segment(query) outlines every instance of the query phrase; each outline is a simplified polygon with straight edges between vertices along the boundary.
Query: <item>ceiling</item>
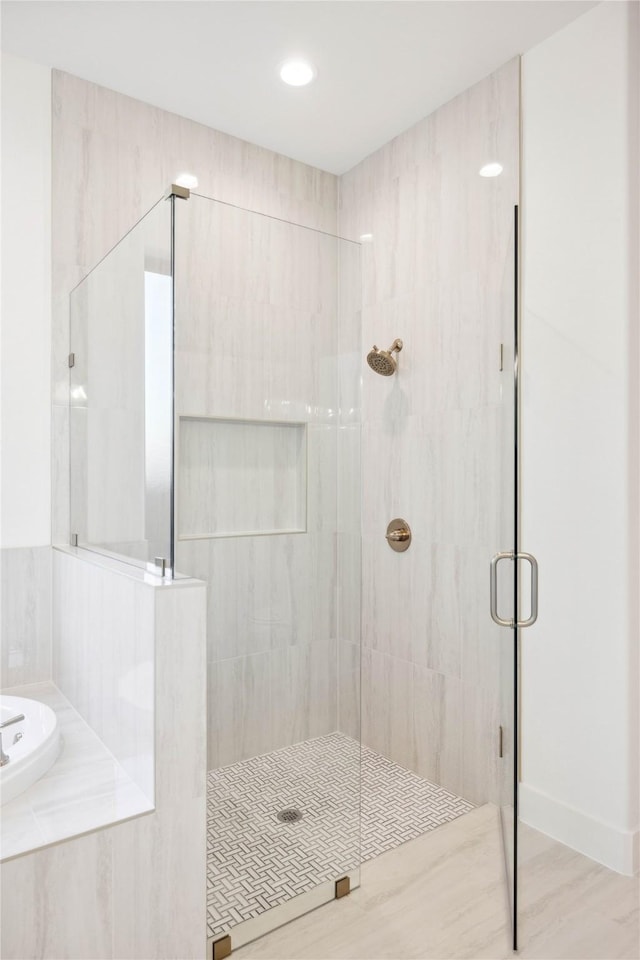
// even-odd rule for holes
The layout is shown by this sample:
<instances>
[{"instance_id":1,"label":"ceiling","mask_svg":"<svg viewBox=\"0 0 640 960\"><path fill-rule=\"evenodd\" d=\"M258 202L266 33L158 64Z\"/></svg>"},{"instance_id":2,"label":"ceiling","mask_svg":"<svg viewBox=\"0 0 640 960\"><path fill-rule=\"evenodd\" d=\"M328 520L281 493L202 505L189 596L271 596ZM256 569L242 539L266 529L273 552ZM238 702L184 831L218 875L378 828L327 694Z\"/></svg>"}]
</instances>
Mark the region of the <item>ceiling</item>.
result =
<instances>
[{"instance_id":1,"label":"ceiling","mask_svg":"<svg viewBox=\"0 0 640 960\"><path fill-rule=\"evenodd\" d=\"M523 53L595 5L577 0L412 0L336 0L276 0L44 0L6 0L2 4L2 47L8 52L55 67L339 175L411 125L515 55ZM308 88L285 87L277 73L282 60L297 55L310 59L317 69L317 78Z\"/></svg>"}]
</instances>

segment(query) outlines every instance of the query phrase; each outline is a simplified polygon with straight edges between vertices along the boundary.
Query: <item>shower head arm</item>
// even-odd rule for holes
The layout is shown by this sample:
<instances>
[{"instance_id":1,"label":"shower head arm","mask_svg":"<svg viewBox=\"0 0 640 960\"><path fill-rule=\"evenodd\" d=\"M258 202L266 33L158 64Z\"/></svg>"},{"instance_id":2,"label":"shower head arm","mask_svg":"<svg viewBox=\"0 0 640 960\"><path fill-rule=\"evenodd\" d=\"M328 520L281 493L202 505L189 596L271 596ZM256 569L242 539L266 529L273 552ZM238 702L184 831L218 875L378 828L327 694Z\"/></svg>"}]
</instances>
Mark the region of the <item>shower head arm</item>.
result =
<instances>
[{"instance_id":1,"label":"shower head arm","mask_svg":"<svg viewBox=\"0 0 640 960\"><path fill-rule=\"evenodd\" d=\"M388 353L400 352L403 347L403 341L397 338L389 348ZM378 348L373 348L376 349Z\"/></svg>"}]
</instances>

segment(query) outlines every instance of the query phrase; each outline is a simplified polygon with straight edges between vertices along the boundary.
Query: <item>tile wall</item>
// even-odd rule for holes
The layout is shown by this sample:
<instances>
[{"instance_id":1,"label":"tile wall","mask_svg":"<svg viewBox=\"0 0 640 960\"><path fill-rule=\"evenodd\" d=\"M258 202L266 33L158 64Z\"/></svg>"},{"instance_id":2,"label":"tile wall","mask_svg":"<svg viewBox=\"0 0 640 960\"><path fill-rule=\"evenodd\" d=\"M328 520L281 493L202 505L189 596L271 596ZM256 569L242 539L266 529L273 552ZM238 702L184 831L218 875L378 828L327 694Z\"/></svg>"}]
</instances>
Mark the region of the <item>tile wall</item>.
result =
<instances>
[{"instance_id":1,"label":"tile wall","mask_svg":"<svg viewBox=\"0 0 640 960\"><path fill-rule=\"evenodd\" d=\"M53 70L53 163L52 224L53 240L53 543L68 543L69 531L69 410L68 406L69 292L162 196L179 173L186 170L199 176L199 191L204 195L329 232L336 232L337 177L73 76Z\"/></svg>"},{"instance_id":2,"label":"tile wall","mask_svg":"<svg viewBox=\"0 0 640 960\"><path fill-rule=\"evenodd\" d=\"M177 567L208 582L209 768L212 769L337 729L336 657L338 549L338 430L342 430L340 356L356 350L359 339L357 302L353 297L357 280L357 246L311 230L194 197L176 209L176 399L180 448L184 453L178 474ZM262 431L275 457L282 433L291 434L297 446L286 468L260 476L257 463L242 450L247 429ZM210 432L235 430L231 446L205 442L193 448L191 415ZM261 498L270 498L269 535L256 529ZM219 514L219 504L231 491L244 498ZM359 474L342 472L341 484L359 486Z\"/></svg>"},{"instance_id":3,"label":"tile wall","mask_svg":"<svg viewBox=\"0 0 640 960\"><path fill-rule=\"evenodd\" d=\"M334 731L337 724L336 655L337 524L336 465L339 348L336 319L346 267L333 240L315 231L336 232L337 177L54 70L53 81L54 419L54 542L65 542L69 533L67 456L68 452L68 292L162 194L180 171L188 170L199 177L198 193L314 229L300 228L194 197L177 205L177 230L188 209L196 220L191 243L178 241L177 411L180 417L220 417L305 423L308 494L305 533L236 539L190 540L179 544L177 569L208 581L210 711L209 766L229 762L310 736ZM360 327L351 320L341 348Z\"/></svg>"},{"instance_id":4,"label":"tile wall","mask_svg":"<svg viewBox=\"0 0 640 960\"><path fill-rule=\"evenodd\" d=\"M54 548L53 555L53 638L52 679L151 802L154 798L154 592L150 589L141 589L137 581L126 575L106 573L103 567Z\"/></svg>"},{"instance_id":5,"label":"tile wall","mask_svg":"<svg viewBox=\"0 0 640 960\"><path fill-rule=\"evenodd\" d=\"M155 812L6 861L1 866L2 896L0 952L7 960L32 957L87 959L92 958L203 958L205 953L206 914L205 891L206 852L205 815L205 586L195 581L155 587L137 580L128 589L136 594L133 605L150 605L156 655L154 689L156 712ZM92 635L106 645L123 623L118 623L115 608L122 599L122 575L98 566L87 574L85 561L64 556L65 597L68 619L74 620L84 635L73 639L79 657L89 652ZM88 608L87 597L96 596L84 577L101 579L104 600L108 597L112 606L109 637L103 632L104 603ZM130 604L124 603L120 612L131 614ZM95 667L101 652L94 647ZM75 591L69 582L77 575ZM104 717L91 718L100 725ZM82 701L82 690L74 693ZM129 624L121 639L125 642Z\"/></svg>"},{"instance_id":6,"label":"tile wall","mask_svg":"<svg viewBox=\"0 0 640 960\"><path fill-rule=\"evenodd\" d=\"M503 327L511 317L514 202L518 199L518 64L513 61L390 143L340 179L339 233L354 240L371 233L374 241L363 244L363 351L340 350L345 398L337 469L358 471L362 442L363 538L363 734L372 747L473 800L486 799L495 774L494 738L499 719L499 636L488 618L486 581L489 557L509 539L505 411L501 405L509 386L497 364L500 342L511 342ZM340 727L354 733L358 725L357 697L359 532L345 476L335 507L324 499L321 516L338 515L335 545L310 514L310 530L317 546L302 559L295 534L265 541L190 541L180 547L182 564L213 584L209 617L209 674L218 710L236 710L231 742L211 745L209 763L228 762L331 726L334 695L340 702ZM204 194L335 232L338 179L58 72L54 78L54 279L57 298L58 385L66 384L65 290L119 238L183 167L197 173ZM284 418L282 399L303 397L305 378L324 403L326 364L314 366L303 346L300 311L314 317L325 261L304 244L287 251L291 263L263 269L256 254L267 243L286 252L286 224L274 229L264 217L233 225L235 211L221 211L202 226L202 257L185 287L185 310L193 319L182 335L178 396L182 415L305 419L292 402ZM289 718L296 716L290 684L282 681L316 671L321 661L329 672L318 678L318 703L302 682L295 694L311 722L261 723L270 703L284 696ZM405 340L398 376L383 381L363 365L369 343L387 345L398 335ZM414 529L414 542L406 555L391 554L383 537L387 521L404 515ZM327 470L337 449L321 421L308 427L310 458L316 441ZM363 380L364 424L361 441L357 416L348 424L346 386ZM320 581L315 614L297 601L323 565L335 571ZM281 586L269 597L255 589L256 573L267 566ZM498 155L506 170L495 181L478 178L479 166ZM56 536L66 536L64 480L58 483ZM235 571L236 592L223 590L214 570ZM263 323L271 333L269 351L255 352ZM315 325L317 357L329 348L320 326ZM318 262L319 275L309 274L306 254ZM235 693L250 689L246 705ZM64 428L55 448L64 451ZM248 363L260 375L246 377ZM336 659L330 647L340 635ZM69 200L68 183L79 193ZM331 675L339 663L336 689Z\"/></svg>"},{"instance_id":7,"label":"tile wall","mask_svg":"<svg viewBox=\"0 0 640 960\"><path fill-rule=\"evenodd\" d=\"M0 551L0 688L32 683L50 679L51 673L51 590L52 564L51 549L49 546L4 548Z\"/></svg>"},{"instance_id":8,"label":"tile wall","mask_svg":"<svg viewBox=\"0 0 640 960\"><path fill-rule=\"evenodd\" d=\"M374 749L476 803L496 798L497 728L502 719L501 643L506 639L490 620L488 598L489 561L494 552L511 546L510 514L513 497L510 467L513 296L514 206L518 197L518 61L513 61L386 145L340 179L339 230L344 237L373 236L363 244L363 353L374 343L385 348L398 336L405 341L396 376L385 379L364 368L362 453L363 501L362 641L363 645L363 740ZM414 540L406 554L391 553L384 538L387 522L398 515L410 522ZM492 159L503 163L504 173L492 181L478 176L479 167ZM351 665L358 654L354 645L341 643L340 665ZM340 709L340 727L349 731L354 719ZM500 342L505 342L504 371L499 368Z\"/></svg>"}]
</instances>

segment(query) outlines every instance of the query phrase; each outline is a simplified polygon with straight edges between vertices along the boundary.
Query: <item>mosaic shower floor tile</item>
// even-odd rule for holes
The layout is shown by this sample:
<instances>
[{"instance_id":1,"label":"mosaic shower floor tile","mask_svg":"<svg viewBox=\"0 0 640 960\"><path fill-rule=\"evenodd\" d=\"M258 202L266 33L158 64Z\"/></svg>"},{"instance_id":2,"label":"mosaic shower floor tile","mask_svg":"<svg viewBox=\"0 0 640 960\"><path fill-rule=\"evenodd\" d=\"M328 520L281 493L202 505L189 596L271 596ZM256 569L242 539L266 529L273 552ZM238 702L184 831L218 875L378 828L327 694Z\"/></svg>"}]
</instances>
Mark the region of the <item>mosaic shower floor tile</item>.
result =
<instances>
[{"instance_id":1,"label":"mosaic shower floor tile","mask_svg":"<svg viewBox=\"0 0 640 960\"><path fill-rule=\"evenodd\" d=\"M212 771L208 775L207 812L207 905L209 937L217 936L326 880L336 879L361 863L474 809L473 805L378 754L342 733L333 733ZM362 802L360 794L360 773L362 777Z\"/></svg>"}]
</instances>

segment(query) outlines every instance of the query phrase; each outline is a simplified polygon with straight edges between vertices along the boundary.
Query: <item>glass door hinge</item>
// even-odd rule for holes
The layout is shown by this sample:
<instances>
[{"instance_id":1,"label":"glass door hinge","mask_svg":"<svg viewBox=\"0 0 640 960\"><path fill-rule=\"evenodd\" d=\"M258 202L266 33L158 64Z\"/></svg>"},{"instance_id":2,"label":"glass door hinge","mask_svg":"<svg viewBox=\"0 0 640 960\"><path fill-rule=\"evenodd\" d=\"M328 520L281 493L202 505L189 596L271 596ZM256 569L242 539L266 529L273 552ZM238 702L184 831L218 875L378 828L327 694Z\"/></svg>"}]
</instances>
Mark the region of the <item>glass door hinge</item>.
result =
<instances>
[{"instance_id":1,"label":"glass door hinge","mask_svg":"<svg viewBox=\"0 0 640 960\"><path fill-rule=\"evenodd\" d=\"M69 353L68 358L68 364L69 368L73 368L75 365L75 353L71 352L73 353Z\"/></svg>"}]
</instances>

